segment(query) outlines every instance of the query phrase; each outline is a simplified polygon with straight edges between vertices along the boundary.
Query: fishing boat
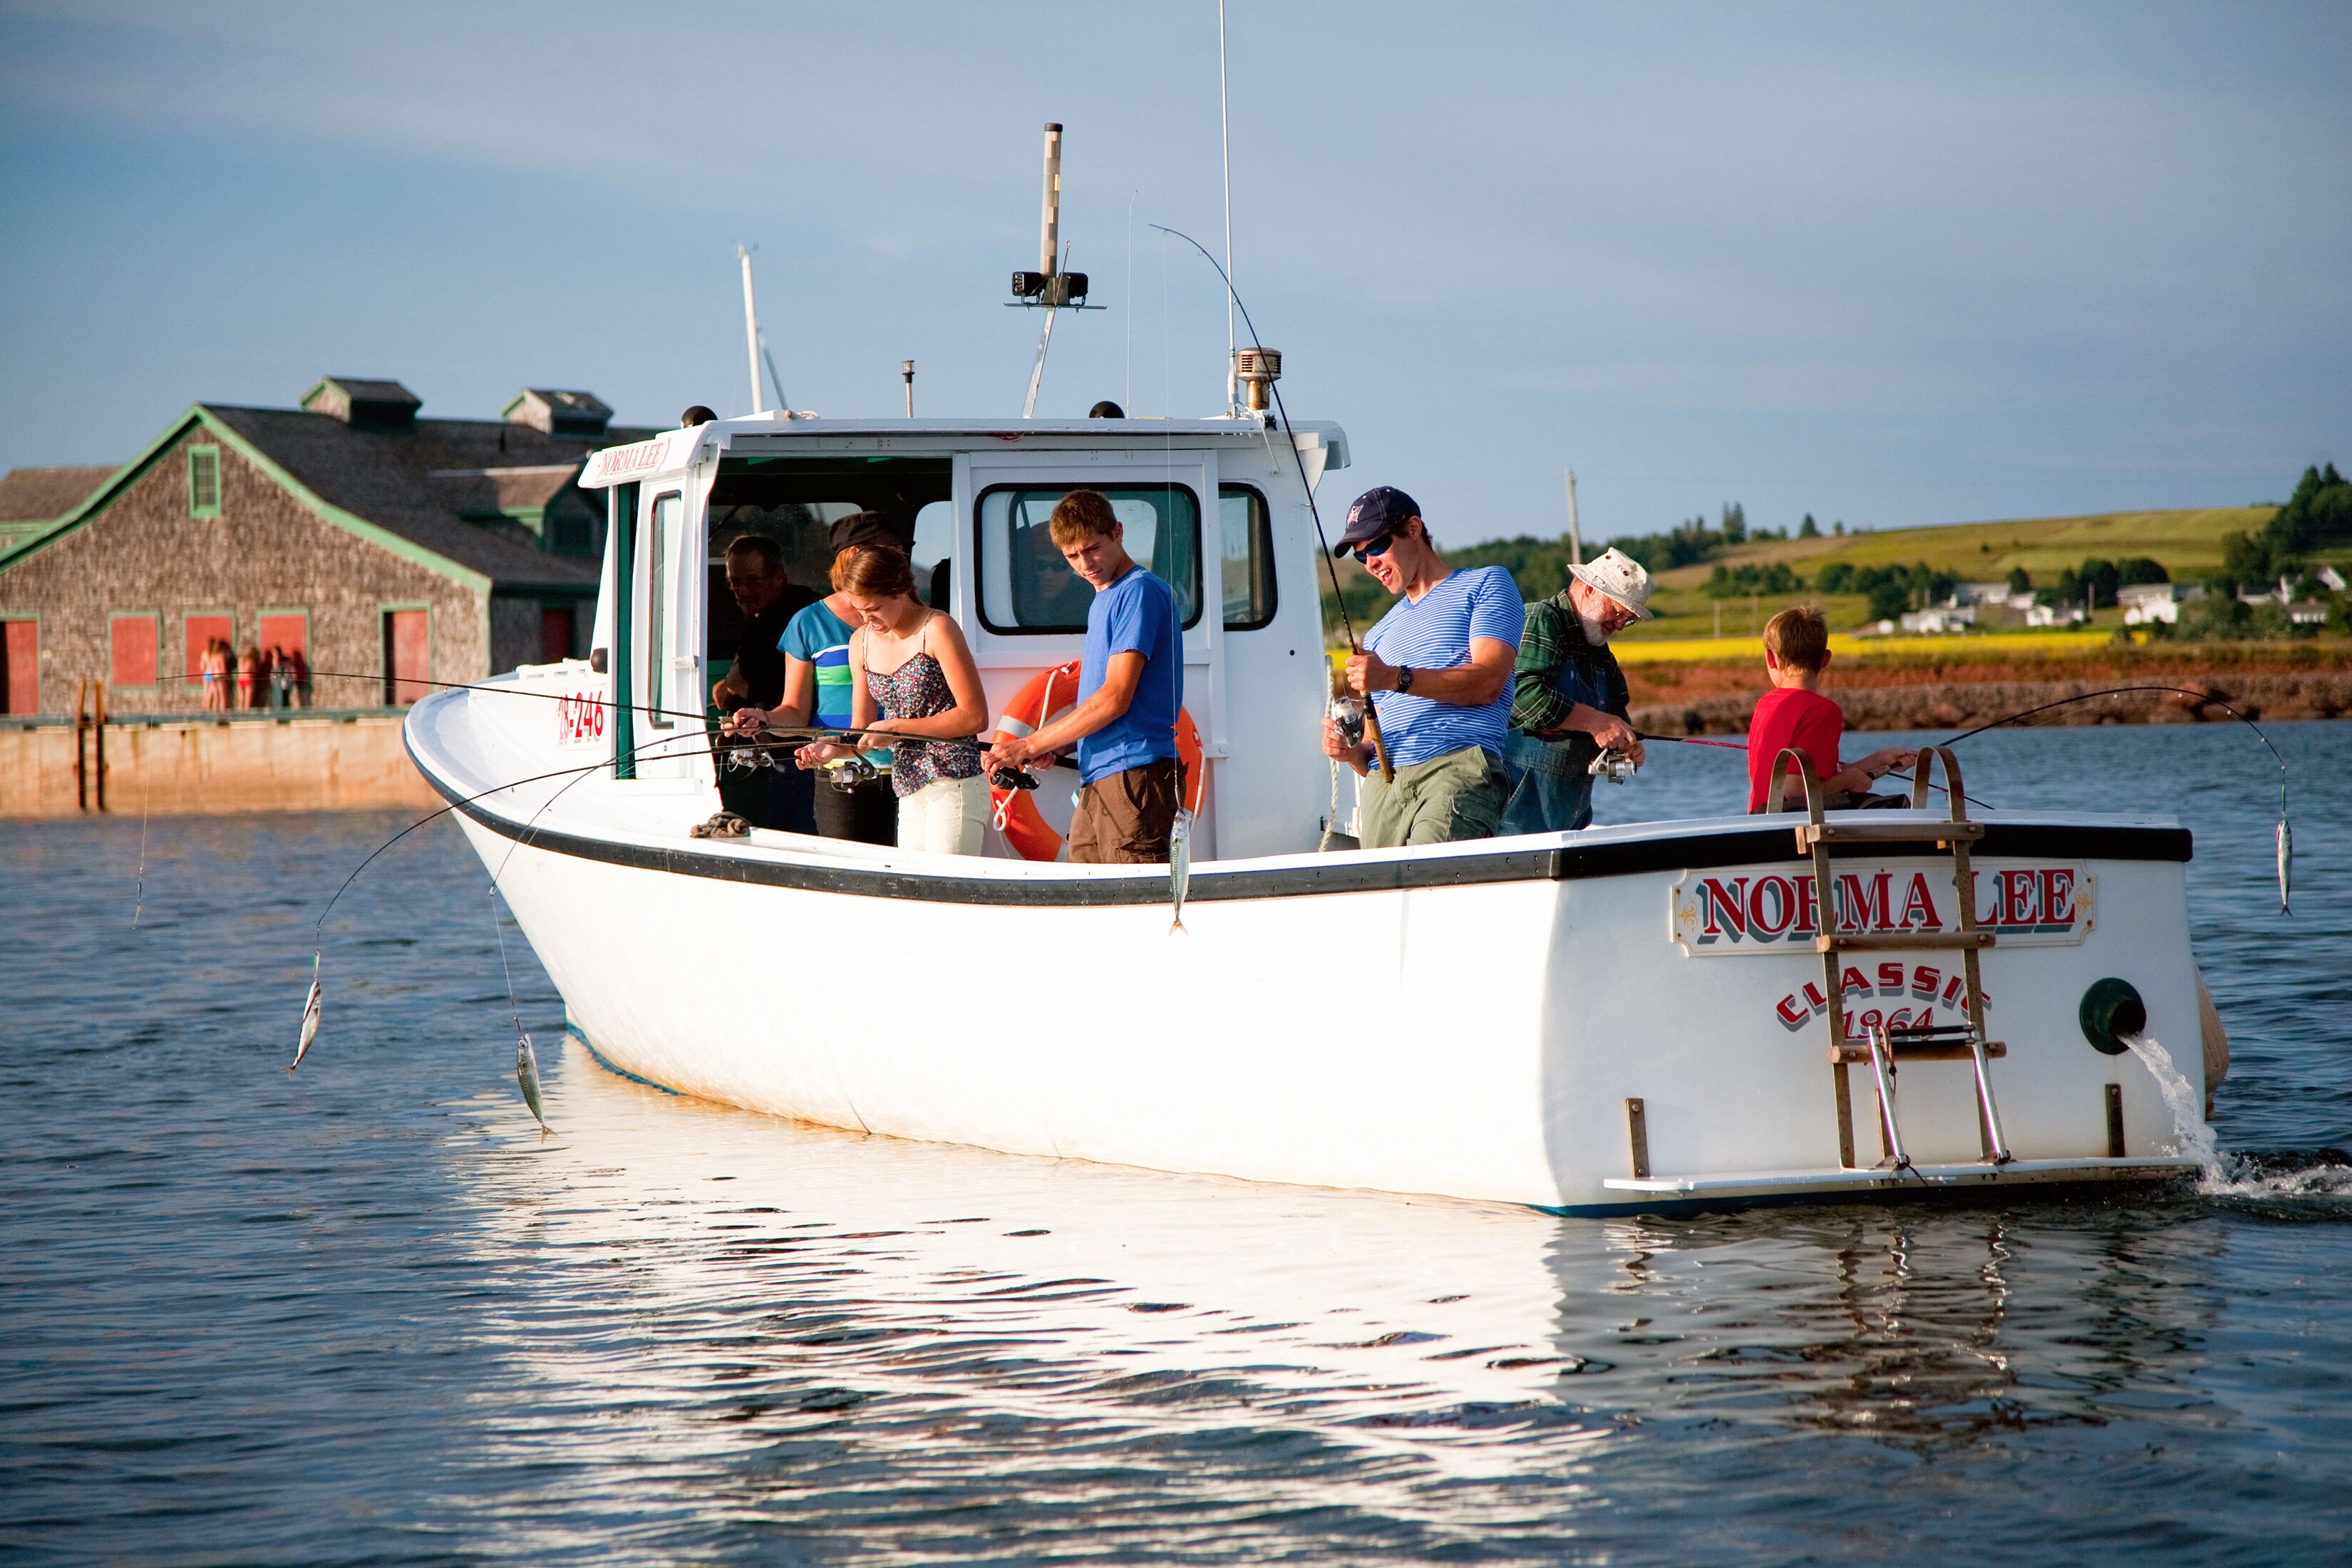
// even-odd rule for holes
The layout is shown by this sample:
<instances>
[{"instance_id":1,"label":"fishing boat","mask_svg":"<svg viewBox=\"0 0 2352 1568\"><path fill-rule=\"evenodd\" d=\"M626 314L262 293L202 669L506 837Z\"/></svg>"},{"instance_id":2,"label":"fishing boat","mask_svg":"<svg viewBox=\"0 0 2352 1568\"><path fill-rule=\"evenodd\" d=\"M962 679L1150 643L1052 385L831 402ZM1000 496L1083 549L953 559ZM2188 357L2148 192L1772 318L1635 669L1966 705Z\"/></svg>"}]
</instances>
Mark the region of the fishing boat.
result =
<instances>
[{"instance_id":1,"label":"fishing boat","mask_svg":"<svg viewBox=\"0 0 2352 1568\"><path fill-rule=\"evenodd\" d=\"M1828 811L1807 777L1808 809L1396 849L1323 848L1349 811L1316 739L1328 695L1313 489L1350 457L1339 426L1274 419L1253 395L1223 417L866 421L770 413L703 424L596 453L581 482L608 499L608 537L591 658L530 668L417 703L404 731L415 764L450 804L561 994L576 1034L611 1067L677 1092L829 1126L1037 1156L1591 1212L2169 1179L2191 1168L2189 1132L2135 1044L2174 1042L2190 1121L2205 1090L2184 884L2191 835L2171 819L1974 811L1948 751L1923 758L1912 810ZM1044 859L1066 826L1076 774L1049 770L975 857L941 856L758 829L733 840L693 836L721 807L705 702L728 648L715 568L727 539L753 527L780 539L800 580L821 568L824 521L863 509L912 518L919 582L965 630L992 707L1015 731L1065 701L1084 616L1045 528L1054 501L1078 486L1110 498L1135 558L1170 582L1181 609L1185 712L1197 751L1190 874Z\"/></svg>"}]
</instances>

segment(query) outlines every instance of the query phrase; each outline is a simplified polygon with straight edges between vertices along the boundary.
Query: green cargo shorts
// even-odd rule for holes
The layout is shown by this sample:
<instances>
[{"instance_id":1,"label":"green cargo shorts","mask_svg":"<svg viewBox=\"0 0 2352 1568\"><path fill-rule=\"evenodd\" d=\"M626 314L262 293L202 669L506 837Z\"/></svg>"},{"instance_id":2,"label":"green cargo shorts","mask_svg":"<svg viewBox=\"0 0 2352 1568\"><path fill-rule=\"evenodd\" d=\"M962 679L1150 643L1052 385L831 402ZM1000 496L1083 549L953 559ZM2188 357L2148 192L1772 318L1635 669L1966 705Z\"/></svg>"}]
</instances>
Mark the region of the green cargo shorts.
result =
<instances>
[{"instance_id":1,"label":"green cargo shorts","mask_svg":"<svg viewBox=\"0 0 2352 1568\"><path fill-rule=\"evenodd\" d=\"M1507 793L1495 758L1474 745L1397 769L1393 783L1383 780L1376 767L1365 779L1360 795L1360 821L1361 847L1370 848L1447 842L1493 836L1498 825Z\"/></svg>"}]
</instances>

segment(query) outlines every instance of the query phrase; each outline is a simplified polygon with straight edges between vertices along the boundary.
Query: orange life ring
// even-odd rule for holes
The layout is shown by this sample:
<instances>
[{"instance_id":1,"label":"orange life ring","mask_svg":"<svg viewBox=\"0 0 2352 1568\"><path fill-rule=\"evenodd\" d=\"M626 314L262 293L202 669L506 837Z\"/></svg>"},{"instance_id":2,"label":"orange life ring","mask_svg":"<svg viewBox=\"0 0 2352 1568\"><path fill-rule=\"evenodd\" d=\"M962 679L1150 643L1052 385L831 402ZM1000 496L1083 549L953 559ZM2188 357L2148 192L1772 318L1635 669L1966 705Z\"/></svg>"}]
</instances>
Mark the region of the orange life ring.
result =
<instances>
[{"instance_id":1,"label":"orange life ring","mask_svg":"<svg viewBox=\"0 0 2352 1568\"><path fill-rule=\"evenodd\" d=\"M1081 662L1074 660L1036 674L1015 693L996 725L994 739L1012 739L1030 735L1076 705ZM994 825L1016 851L1028 860L1053 861L1060 856L1065 840L1044 819L1029 791L991 789ZM1187 710L1181 709L1175 727L1175 740L1187 781L1185 809L1197 814L1203 797L1206 780L1197 727Z\"/></svg>"}]
</instances>

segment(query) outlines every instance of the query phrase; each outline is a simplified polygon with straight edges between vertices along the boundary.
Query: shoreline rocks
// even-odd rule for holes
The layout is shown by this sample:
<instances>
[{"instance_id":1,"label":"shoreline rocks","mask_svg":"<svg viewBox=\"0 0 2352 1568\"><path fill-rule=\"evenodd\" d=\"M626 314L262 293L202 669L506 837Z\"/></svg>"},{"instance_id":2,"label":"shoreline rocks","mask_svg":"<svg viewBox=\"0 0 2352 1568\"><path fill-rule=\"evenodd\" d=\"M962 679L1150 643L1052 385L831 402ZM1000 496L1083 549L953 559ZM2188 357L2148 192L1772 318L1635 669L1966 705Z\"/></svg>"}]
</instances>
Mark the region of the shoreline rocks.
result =
<instances>
[{"instance_id":1,"label":"shoreline rocks","mask_svg":"<svg viewBox=\"0 0 2352 1568\"><path fill-rule=\"evenodd\" d=\"M2036 722L2077 725L2106 723L2181 723L2229 719L2222 701L2252 719L2273 721L2333 719L2352 715L2352 672L2305 673L2114 680L2008 681L1879 686L1832 684L1826 690L1843 709L1850 731L1961 730L2047 703L2117 688L2126 688L2102 700L2075 703L2039 717ZM1749 714L1764 688L1633 707L1631 717L1636 728L1659 735L1744 734ZM2180 688L2179 691L2127 689L2158 686Z\"/></svg>"}]
</instances>

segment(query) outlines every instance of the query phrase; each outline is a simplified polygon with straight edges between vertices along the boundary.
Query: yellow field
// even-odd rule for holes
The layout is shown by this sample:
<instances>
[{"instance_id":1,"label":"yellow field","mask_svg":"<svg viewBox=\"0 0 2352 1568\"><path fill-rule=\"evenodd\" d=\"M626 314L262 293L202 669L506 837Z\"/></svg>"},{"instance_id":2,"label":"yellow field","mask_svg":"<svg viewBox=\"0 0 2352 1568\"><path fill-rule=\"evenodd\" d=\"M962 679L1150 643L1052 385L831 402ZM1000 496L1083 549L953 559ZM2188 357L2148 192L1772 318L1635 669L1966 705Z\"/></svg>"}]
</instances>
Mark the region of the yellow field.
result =
<instances>
[{"instance_id":1,"label":"yellow field","mask_svg":"<svg viewBox=\"0 0 2352 1568\"><path fill-rule=\"evenodd\" d=\"M2111 646L2113 638L2109 631L2041 631L2037 630L1961 636L1858 637L1845 634L1832 634L1831 652L1848 660L1923 654L1940 656L1988 653L2029 657L2037 654L2063 657ZM1621 664L1676 660L1692 661L1739 660L1762 665L1762 644L1760 637L1656 637L1635 640L1612 639L1612 645Z\"/></svg>"}]
</instances>

